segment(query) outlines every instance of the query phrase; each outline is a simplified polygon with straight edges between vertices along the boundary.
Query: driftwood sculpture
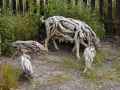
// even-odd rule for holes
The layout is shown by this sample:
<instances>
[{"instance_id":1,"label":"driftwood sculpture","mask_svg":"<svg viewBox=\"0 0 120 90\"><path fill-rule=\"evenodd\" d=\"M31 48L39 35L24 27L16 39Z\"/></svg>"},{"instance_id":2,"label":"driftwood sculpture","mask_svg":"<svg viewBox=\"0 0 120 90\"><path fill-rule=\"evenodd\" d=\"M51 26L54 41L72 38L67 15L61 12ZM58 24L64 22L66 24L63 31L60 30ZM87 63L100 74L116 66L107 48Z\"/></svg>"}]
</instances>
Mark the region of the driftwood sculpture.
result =
<instances>
[{"instance_id":1,"label":"driftwood sculpture","mask_svg":"<svg viewBox=\"0 0 120 90\"><path fill-rule=\"evenodd\" d=\"M34 49L38 49L44 51L46 51L45 47L43 45L36 41L31 40L25 41L19 40L12 43L13 48L14 47L19 48L30 48L34 50Z\"/></svg>"},{"instance_id":2,"label":"driftwood sculpture","mask_svg":"<svg viewBox=\"0 0 120 90\"><path fill-rule=\"evenodd\" d=\"M50 39L52 40L54 45L56 49L59 49L55 41L57 38L60 41L70 41L70 42L75 44L74 49L73 47L73 51L76 51L76 56L79 60L80 59L79 50L80 52L79 48L80 50L80 44L84 45L86 47L93 45L96 47L99 45L99 40L96 35L96 33L92 30L90 26L89 26L85 23L79 20L77 20L70 18L66 18L62 16L52 16L54 17L50 17L44 21L45 23L46 30L47 36L45 40L45 47L48 51L48 43Z\"/></svg>"},{"instance_id":3,"label":"driftwood sculpture","mask_svg":"<svg viewBox=\"0 0 120 90\"><path fill-rule=\"evenodd\" d=\"M21 70L22 68L23 74L24 76L28 78L29 77L31 77L32 79L33 75L33 71L32 64L30 60L31 60L31 57L30 56L26 54L26 50L25 49L21 49L20 53L20 57L19 55L18 60L20 60Z\"/></svg>"},{"instance_id":4,"label":"driftwood sculpture","mask_svg":"<svg viewBox=\"0 0 120 90\"><path fill-rule=\"evenodd\" d=\"M19 54L19 53L21 49L25 49L28 51L26 52L31 52L37 54L38 53L42 53L47 51L45 47L41 44L39 42L30 40L26 41L23 41L19 40L14 42L10 45L13 47L17 48L17 50L15 54L14 53L13 57L18 54Z\"/></svg>"},{"instance_id":5,"label":"driftwood sculpture","mask_svg":"<svg viewBox=\"0 0 120 90\"><path fill-rule=\"evenodd\" d=\"M92 64L94 60L96 53L95 47L93 46L88 46L90 47L85 48L83 56L85 61L85 68L83 72L85 73L88 69L92 69Z\"/></svg>"}]
</instances>

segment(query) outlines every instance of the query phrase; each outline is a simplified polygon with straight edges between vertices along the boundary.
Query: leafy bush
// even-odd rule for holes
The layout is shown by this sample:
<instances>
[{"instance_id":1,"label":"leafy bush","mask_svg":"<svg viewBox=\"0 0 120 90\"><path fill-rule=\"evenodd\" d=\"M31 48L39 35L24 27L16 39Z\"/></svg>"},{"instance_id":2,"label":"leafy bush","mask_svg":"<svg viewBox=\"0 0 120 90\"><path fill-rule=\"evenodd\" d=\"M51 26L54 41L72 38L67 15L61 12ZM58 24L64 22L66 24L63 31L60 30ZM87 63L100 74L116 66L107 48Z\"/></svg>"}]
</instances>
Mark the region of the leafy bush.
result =
<instances>
[{"instance_id":1,"label":"leafy bush","mask_svg":"<svg viewBox=\"0 0 120 90\"><path fill-rule=\"evenodd\" d=\"M1 16L0 19L0 31L2 43L1 42L2 46L2 54L8 55L12 51L9 45L10 45L11 42L17 40L26 40L35 39L38 33L38 26L39 28L38 22L39 24L38 20L39 20L37 17L33 16Z\"/></svg>"},{"instance_id":2,"label":"leafy bush","mask_svg":"<svg viewBox=\"0 0 120 90\"><path fill-rule=\"evenodd\" d=\"M65 1L61 0L49 0L48 12L49 10L48 16L59 15L66 16L64 17L69 17L84 21L85 22L89 25L90 25L100 38L101 38L103 37L105 32L104 30L104 26L102 22L101 22L99 17L100 17L97 12L98 11L90 11L92 10L88 7L85 7L85 6L81 4L76 6L77 5L72 5L68 6L67 2L66 4Z\"/></svg>"},{"instance_id":3,"label":"leafy bush","mask_svg":"<svg viewBox=\"0 0 120 90\"><path fill-rule=\"evenodd\" d=\"M0 68L0 90L10 90L10 88L17 88L19 76L20 76L20 70L16 69L14 69L11 65L5 64L4 66L3 64Z\"/></svg>"}]
</instances>

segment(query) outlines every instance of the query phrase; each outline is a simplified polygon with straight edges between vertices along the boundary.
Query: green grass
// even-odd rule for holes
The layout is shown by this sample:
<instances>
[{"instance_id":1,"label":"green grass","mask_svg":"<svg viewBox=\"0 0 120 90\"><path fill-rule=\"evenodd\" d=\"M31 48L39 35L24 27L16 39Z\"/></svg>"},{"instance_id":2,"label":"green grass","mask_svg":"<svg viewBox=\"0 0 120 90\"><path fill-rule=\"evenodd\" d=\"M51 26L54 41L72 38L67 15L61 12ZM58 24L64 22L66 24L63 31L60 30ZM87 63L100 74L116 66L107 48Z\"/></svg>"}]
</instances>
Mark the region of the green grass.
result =
<instances>
[{"instance_id":1,"label":"green grass","mask_svg":"<svg viewBox=\"0 0 120 90\"><path fill-rule=\"evenodd\" d=\"M83 76L88 79L92 81L96 81L94 82L100 81L98 82L106 80L118 81L119 83L120 79L120 56L119 55L114 58L112 59L114 60L109 61L105 61L106 59L106 57L112 56L111 52L108 50L109 51L102 50L98 52L97 53L95 60L97 60L93 63L95 63L94 67L95 67L93 71L89 71L85 74ZM110 65L107 63L104 62L111 62L111 65ZM119 51L118 52L119 54Z\"/></svg>"},{"instance_id":2,"label":"green grass","mask_svg":"<svg viewBox=\"0 0 120 90\"><path fill-rule=\"evenodd\" d=\"M120 55L113 60L115 61L112 61L112 68L116 69L115 70L114 72L116 73L117 80L119 80L120 82Z\"/></svg>"},{"instance_id":3,"label":"green grass","mask_svg":"<svg viewBox=\"0 0 120 90\"><path fill-rule=\"evenodd\" d=\"M61 64L62 67L69 69L82 70L84 67L84 61L83 60L77 61L77 59L69 57L65 57L62 63Z\"/></svg>"},{"instance_id":4,"label":"green grass","mask_svg":"<svg viewBox=\"0 0 120 90\"><path fill-rule=\"evenodd\" d=\"M86 73L81 73L84 78L95 82L99 81L110 80L116 80L116 81L120 80L120 58L117 58L117 60L113 60L112 63L112 67L108 68L109 69L105 68L108 67L105 65L108 65L104 63L107 62L106 59L107 57L111 55L112 54L108 51L102 49L98 51L97 52L97 53L93 63L93 70L90 71L89 69ZM69 70L73 69L78 71L83 72L83 70L85 66L83 57L80 58L82 59L78 61L74 58L70 57L65 57L62 63L61 62L61 67L65 68L65 69Z\"/></svg>"},{"instance_id":5,"label":"green grass","mask_svg":"<svg viewBox=\"0 0 120 90\"><path fill-rule=\"evenodd\" d=\"M1 65L0 68L0 90L10 90L10 88L17 88L18 84L19 74L20 76L20 70L18 69L12 68L14 67L8 64L3 64L5 65Z\"/></svg>"},{"instance_id":6,"label":"green grass","mask_svg":"<svg viewBox=\"0 0 120 90\"><path fill-rule=\"evenodd\" d=\"M70 68L78 70L83 70L83 69L85 65L84 62L85 64L84 59L82 56L82 53L81 56L80 54L81 58L80 60L76 60L75 58L67 57L65 57L62 63L63 67L68 68ZM96 52L96 56L94 60L93 64L98 65L100 65L106 60L107 54L108 56L107 52L103 51L104 50L100 50Z\"/></svg>"},{"instance_id":7,"label":"green grass","mask_svg":"<svg viewBox=\"0 0 120 90\"><path fill-rule=\"evenodd\" d=\"M114 69L106 71L101 69L94 69L94 71L89 71L84 74L83 75L84 78L90 80L94 82L101 82L105 80L113 80L113 81L117 80L118 82L118 75L116 74L117 73L112 70Z\"/></svg>"},{"instance_id":8,"label":"green grass","mask_svg":"<svg viewBox=\"0 0 120 90\"><path fill-rule=\"evenodd\" d=\"M94 63L97 65L101 65L106 59L107 55L108 57L108 52L102 50L98 50L96 53L95 60L94 58Z\"/></svg>"}]
</instances>

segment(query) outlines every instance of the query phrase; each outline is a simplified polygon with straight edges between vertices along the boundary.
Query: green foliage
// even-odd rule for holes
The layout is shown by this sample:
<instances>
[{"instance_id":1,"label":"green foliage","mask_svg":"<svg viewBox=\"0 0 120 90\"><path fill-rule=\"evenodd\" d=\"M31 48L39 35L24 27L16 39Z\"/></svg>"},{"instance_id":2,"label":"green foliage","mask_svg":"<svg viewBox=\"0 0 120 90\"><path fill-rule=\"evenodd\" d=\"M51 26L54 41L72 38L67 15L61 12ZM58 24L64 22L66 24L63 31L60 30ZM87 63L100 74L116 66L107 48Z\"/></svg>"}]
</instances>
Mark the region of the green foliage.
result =
<instances>
[{"instance_id":1,"label":"green foliage","mask_svg":"<svg viewBox=\"0 0 120 90\"><path fill-rule=\"evenodd\" d=\"M59 15L66 16L64 17L69 17L84 21L85 22L92 27L92 28L97 34L100 38L103 38L105 33L104 29L104 25L103 24L100 20L100 16L98 15L97 11L90 11L92 10L88 7L85 7L85 6L81 4L76 6L77 5L69 5L62 0L51 0L49 1L48 12L49 10L48 16Z\"/></svg>"},{"instance_id":2,"label":"green foliage","mask_svg":"<svg viewBox=\"0 0 120 90\"><path fill-rule=\"evenodd\" d=\"M10 90L10 88L17 88L19 76L20 76L20 70L13 68L11 65L5 64L1 66L0 69L0 90Z\"/></svg>"},{"instance_id":3,"label":"green foliage","mask_svg":"<svg viewBox=\"0 0 120 90\"><path fill-rule=\"evenodd\" d=\"M96 80L100 77L97 77L97 73L94 71L87 71L87 72L83 74L84 78L85 78L92 81L98 81Z\"/></svg>"},{"instance_id":4,"label":"green foliage","mask_svg":"<svg viewBox=\"0 0 120 90\"><path fill-rule=\"evenodd\" d=\"M38 33L39 21L38 23L39 19L37 17L33 16L1 16L0 19L0 32L2 40L2 53L7 55L7 54L11 53L12 49L11 51L10 44L11 42L17 40L28 40L35 39Z\"/></svg>"},{"instance_id":5,"label":"green foliage","mask_svg":"<svg viewBox=\"0 0 120 90\"><path fill-rule=\"evenodd\" d=\"M79 70L80 68L80 64L74 61L75 60L68 59L66 59L64 60L62 65L66 68L75 69Z\"/></svg>"},{"instance_id":6,"label":"green foliage","mask_svg":"<svg viewBox=\"0 0 120 90\"><path fill-rule=\"evenodd\" d=\"M94 63L98 65L98 64L102 64L106 59L107 55L108 52L100 50L99 49L96 53L96 55Z\"/></svg>"}]
</instances>

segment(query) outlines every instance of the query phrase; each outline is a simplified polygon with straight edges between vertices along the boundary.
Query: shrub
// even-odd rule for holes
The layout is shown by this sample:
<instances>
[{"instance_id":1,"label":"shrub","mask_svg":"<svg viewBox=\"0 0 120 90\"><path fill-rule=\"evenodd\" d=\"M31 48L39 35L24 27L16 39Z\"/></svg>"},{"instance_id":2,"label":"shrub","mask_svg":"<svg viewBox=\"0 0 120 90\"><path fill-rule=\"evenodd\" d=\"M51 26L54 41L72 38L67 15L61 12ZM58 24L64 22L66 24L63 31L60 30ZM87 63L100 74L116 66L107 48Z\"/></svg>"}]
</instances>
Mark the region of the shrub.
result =
<instances>
[{"instance_id":1,"label":"shrub","mask_svg":"<svg viewBox=\"0 0 120 90\"><path fill-rule=\"evenodd\" d=\"M38 29L39 25L37 24L39 24L38 20L39 20L37 17L33 16L29 16L25 15L27 16L1 16L0 19L0 31L2 43L1 42L2 50L2 54L8 55L9 53L13 53L10 51L12 51L9 45L10 45L11 42L17 40L26 40L35 39L38 33Z\"/></svg>"},{"instance_id":2,"label":"shrub","mask_svg":"<svg viewBox=\"0 0 120 90\"><path fill-rule=\"evenodd\" d=\"M12 88L17 88L19 76L20 76L20 70L16 69L14 69L11 65L5 64L1 66L0 69L0 90L10 90Z\"/></svg>"}]
</instances>

